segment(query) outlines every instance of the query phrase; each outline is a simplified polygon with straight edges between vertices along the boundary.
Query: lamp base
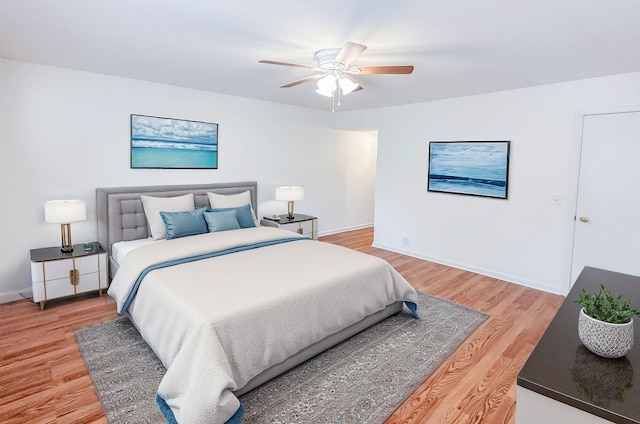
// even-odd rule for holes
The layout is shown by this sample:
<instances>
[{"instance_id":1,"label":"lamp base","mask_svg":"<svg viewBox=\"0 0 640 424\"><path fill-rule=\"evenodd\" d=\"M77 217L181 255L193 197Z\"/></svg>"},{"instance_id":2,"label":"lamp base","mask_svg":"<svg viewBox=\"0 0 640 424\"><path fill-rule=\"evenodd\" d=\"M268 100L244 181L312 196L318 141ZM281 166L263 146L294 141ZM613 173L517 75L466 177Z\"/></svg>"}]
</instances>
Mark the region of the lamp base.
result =
<instances>
[{"instance_id":1,"label":"lamp base","mask_svg":"<svg viewBox=\"0 0 640 424\"><path fill-rule=\"evenodd\" d=\"M71 226L68 222L67 224L61 224L61 252L68 253L73 252L73 247L71 239Z\"/></svg>"},{"instance_id":2,"label":"lamp base","mask_svg":"<svg viewBox=\"0 0 640 424\"><path fill-rule=\"evenodd\" d=\"M294 201L288 201L288 213L287 217L289 220L293 220L295 218L294 213Z\"/></svg>"}]
</instances>

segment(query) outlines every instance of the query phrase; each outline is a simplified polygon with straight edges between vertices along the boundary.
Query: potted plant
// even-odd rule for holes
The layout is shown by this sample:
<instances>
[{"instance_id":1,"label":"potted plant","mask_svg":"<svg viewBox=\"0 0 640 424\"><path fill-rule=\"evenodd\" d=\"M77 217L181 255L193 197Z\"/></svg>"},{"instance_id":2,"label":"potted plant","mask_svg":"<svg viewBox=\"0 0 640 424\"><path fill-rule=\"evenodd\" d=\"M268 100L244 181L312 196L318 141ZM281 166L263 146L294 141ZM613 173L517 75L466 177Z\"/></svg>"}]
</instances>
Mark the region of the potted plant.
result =
<instances>
[{"instance_id":1,"label":"potted plant","mask_svg":"<svg viewBox=\"0 0 640 424\"><path fill-rule=\"evenodd\" d=\"M583 306L579 314L578 332L580 339L586 348L597 355L607 358L617 358L626 355L633 346L633 316L640 316L640 311L631 308L631 298L622 299L622 295L615 296L602 283L598 292L593 294L589 293L583 288L576 302Z\"/></svg>"}]
</instances>

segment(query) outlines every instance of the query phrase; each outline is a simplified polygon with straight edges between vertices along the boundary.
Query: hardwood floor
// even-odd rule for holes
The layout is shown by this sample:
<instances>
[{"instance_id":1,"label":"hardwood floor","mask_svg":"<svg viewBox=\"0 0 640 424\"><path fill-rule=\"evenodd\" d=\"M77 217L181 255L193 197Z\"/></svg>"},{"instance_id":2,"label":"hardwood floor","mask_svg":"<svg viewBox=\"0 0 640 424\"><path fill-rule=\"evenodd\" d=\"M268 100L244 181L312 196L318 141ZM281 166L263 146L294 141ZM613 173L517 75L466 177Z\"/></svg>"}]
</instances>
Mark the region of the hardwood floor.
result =
<instances>
[{"instance_id":1,"label":"hardwood floor","mask_svg":"<svg viewBox=\"0 0 640 424\"><path fill-rule=\"evenodd\" d=\"M388 261L417 289L486 313L490 316L394 413L385 423L513 423L515 414L515 383L517 374L563 301L563 297L372 247L373 229L364 229L324 237L320 240L342 245L381 257ZM0 305L0 423L107 423L75 340L74 331L82 327L116 318L115 303L107 296L89 295L79 299L52 302L41 312L38 306L26 300Z\"/></svg>"}]
</instances>

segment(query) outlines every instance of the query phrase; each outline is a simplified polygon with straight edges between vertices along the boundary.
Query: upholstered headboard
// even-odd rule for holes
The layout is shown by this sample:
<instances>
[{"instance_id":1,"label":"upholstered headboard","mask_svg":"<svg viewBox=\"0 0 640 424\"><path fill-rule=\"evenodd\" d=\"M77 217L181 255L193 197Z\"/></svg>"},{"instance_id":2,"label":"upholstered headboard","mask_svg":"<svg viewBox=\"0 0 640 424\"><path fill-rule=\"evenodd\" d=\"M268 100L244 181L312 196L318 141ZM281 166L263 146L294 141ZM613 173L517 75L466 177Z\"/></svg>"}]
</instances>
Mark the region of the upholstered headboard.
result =
<instances>
[{"instance_id":1,"label":"upholstered headboard","mask_svg":"<svg viewBox=\"0 0 640 424\"><path fill-rule=\"evenodd\" d=\"M207 192L214 192L220 194L236 194L250 190L253 209L257 212L257 182L241 182L237 183L220 183L193 185L172 185L125 187L96 188L96 203L98 227L98 240L102 248L109 252L110 257L112 244L121 241L128 241L150 237L148 227L140 195L146 195L160 197L170 197L193 193L195 198L195 207L209 207Z\"/></svg>"}]
</instances>

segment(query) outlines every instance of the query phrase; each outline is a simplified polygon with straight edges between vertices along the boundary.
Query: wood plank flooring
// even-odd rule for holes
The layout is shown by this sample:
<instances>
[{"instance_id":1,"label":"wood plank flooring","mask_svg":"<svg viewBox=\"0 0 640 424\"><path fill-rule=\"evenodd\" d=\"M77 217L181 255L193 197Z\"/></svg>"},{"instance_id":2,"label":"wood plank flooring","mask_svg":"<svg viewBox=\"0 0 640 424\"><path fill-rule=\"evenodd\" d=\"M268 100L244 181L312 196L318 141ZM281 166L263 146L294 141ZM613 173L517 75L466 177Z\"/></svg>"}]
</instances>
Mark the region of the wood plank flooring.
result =
<instances>
[{"instance_id":1,"label":"wood plank flooring","mask_svg":"<svg viewBox=\"0 0 640 424\"><path fill-rule=\"evenodd\" d=\"M320 240L342 245L381 257L390 262L416 289L487 313L491 317L458 348L387 420L387 424L410 423L513 423L515 414L515 383L517 374L563 301L563 297L527 288L488 277L378 249L372 247L373 229L364 229L324 237ZM0 423L107 423L75 340L74 330L116 318L115 303L107 296L88 295L78 299L50 302L42 312L37 305L26 300L0 305Z\"/></svg>"}]
</instances>

